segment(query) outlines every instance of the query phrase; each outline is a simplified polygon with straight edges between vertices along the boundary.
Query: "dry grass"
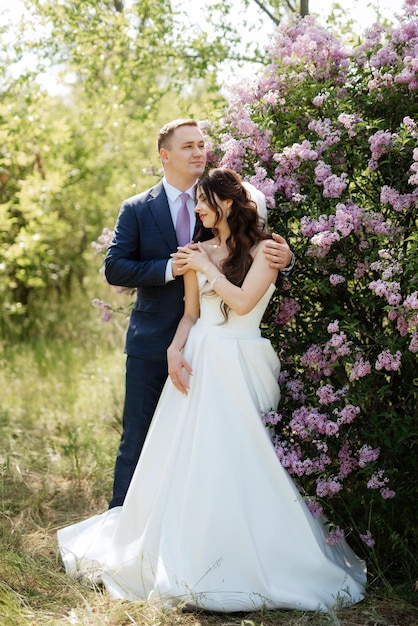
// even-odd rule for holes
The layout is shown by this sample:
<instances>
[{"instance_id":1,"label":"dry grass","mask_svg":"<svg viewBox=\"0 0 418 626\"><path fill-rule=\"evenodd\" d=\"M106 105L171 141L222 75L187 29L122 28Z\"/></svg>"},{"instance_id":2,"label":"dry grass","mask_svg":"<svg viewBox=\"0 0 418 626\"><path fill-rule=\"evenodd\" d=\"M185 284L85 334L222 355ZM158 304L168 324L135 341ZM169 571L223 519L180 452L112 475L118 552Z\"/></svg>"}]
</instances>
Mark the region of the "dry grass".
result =
<instances>
[{"instance_id":1,"label":"dry grass","mask_svg":"<svg viewBox=\"0 0 418 626\"><path fill-rule=\"evenodd\" d=\"M3 391L0 408L1 447L0 458L0 626L62 626L66 625L101 626L303 626L324 626L329 624L343 626L418 626L418 607L413 590L378 590L372 582L366 601L329 615L295 611L273 611L225 615L183 611L179 609L164 610L139 602L113 601L102 589L83 586L64 574L56 544L56 529L105 509L110 492L114 458L119 437L118 430L123 389L123 356L115 349L66 346L61 344L46 346L20 346L6 352L0 372L0 385Z\"/></svg>"}]
</instances>

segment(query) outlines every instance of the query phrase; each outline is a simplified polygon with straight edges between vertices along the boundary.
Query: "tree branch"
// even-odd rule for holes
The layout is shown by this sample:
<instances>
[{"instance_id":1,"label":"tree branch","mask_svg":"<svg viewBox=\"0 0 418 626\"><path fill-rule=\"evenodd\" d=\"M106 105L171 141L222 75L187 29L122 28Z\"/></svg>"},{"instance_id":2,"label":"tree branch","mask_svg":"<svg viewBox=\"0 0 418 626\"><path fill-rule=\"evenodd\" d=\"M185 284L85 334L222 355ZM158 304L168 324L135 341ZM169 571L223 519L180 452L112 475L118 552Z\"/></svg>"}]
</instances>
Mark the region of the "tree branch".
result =
<instances>
[{"instance_id":1,"label":"tree branch","mask_svg":"<svg viewBox=\"0 0 418 626\"><path fill-rule=\"evenodd\" d=\"M285 0L287 6L291 12L296 13L297 11L296 6L292 4L289 0Z\"/></svg>"},{"instance_id":2,"label":"tree branch","mask_svg":"<svg viewBox=\"0 0 418 626\"><path fill-rule=\"evenodd\" d=\"M261 0L254 0L254 2L258 5L260 9L266 13L273 22L277 25L279 25L280 21L279 19L275 17L263 3Z\"/></svg>"}]
</instances>

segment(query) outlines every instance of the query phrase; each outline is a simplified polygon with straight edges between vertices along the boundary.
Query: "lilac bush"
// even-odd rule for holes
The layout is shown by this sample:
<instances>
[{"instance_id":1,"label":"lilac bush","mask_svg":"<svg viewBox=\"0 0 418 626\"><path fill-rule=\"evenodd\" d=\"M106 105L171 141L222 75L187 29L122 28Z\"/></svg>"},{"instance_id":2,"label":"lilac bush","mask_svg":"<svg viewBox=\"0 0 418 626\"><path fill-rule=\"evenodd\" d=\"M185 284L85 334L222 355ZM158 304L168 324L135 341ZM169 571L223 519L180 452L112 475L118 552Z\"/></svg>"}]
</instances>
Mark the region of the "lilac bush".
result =
<instances>
[{"instance_id":1,"label":"lilac bush","mask_svg":"<svg viewBox=\"0 0 418 626\"><path fill-rule=\"evenodd\" d=\"M377 24L365 33L362 43L350 50L311 17L295 17L280 25L266 53L266 65L262 73L234 86L232 99L220 120L205 129L210 138L211 165L229 166L266 193L270 229L286 236L297 256L297 267L291 280L283 279L264 329L279 353L283 367L281 377L282 396L279 411L264 415L264 422L275 429L274 443L279 459L299 485L315 518L325 514L330 527L329 542L339 541L344 534L356 550L368 558L370 573L395 583L413 579L417 548L415 468L417 429L418 275L417 255L418 159L418 0L406 0L396 25L388 30Z\"/></svg>"}]
</instances>

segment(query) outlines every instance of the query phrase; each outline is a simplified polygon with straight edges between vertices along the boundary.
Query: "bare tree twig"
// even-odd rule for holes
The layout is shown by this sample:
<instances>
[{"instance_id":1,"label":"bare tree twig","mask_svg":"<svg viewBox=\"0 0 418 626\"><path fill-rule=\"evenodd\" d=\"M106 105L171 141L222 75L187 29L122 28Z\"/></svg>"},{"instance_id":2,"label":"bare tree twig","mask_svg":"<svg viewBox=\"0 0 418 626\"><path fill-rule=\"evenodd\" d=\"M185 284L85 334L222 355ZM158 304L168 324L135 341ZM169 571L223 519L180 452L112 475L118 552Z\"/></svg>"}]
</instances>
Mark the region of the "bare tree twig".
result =
<instances>
[{"instance_id":1,"label":"bare tree twig","mask_svg":"<svg viewBox=\"0 0 418 626\"><path fill-rule=\"evenodd\" d=\"M273 15L265 5L260 1L262 0L254 0L254 2L258 5L261 10L265 12L276 25L280 24L280 20Z\"/></svg>"}]
</instances>

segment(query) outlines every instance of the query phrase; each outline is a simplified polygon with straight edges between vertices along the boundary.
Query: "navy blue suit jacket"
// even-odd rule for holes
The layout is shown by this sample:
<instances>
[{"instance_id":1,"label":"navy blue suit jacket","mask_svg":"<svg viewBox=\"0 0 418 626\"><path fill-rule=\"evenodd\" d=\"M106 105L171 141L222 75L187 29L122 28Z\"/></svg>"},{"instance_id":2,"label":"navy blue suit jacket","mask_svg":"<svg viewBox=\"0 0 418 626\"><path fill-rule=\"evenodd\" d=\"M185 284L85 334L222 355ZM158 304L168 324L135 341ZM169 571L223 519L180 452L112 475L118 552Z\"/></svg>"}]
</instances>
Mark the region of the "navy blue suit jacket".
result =
<instances>
[{"instance_id":1,"label":"navy blue suit jacket","mask_svg":"<svg viewBox=\"0 0 418 626\"><path fill-rule=\"evenodd\" d=\"M123 202L116 224L114 237L105 257L105 277L110 284L137 289L137 296L130 317L125 346L125 352L130 355L151 360L165 360L167 348L171 342L184 309L184 292L183 279L179 277L166 283L165 278L166 266L171 253L176 251L178 245L166 194L161 180L157 185L144 192L129 198Z\"/></svg>"}]
</instances>

